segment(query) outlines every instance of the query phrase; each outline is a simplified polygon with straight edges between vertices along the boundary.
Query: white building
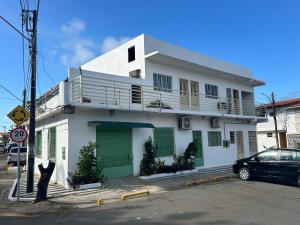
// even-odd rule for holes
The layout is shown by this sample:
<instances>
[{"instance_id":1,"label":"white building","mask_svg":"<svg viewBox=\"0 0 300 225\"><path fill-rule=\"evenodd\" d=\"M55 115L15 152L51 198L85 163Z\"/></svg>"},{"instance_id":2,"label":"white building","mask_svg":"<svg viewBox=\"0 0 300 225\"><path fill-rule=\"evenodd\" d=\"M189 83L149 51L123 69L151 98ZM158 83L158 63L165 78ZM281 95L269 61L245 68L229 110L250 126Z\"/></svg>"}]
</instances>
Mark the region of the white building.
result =
<instances>
[{"instance_id":1,"label":"white building","mask_svg":"<svg viewBox=\"0 0 300 225\"><path fill-rule=\"evenodd\" d=\"M300 143L300 97L295 99L290 99L276 102L277 126L278 131L279 147L284 148L296 148L296 143ZM264 106L267 108L267 120L257 124L258 149L260 151L273 147L277 147L276 141L275 126L273 117L269 115L273 111L271 103Z\"/></svg>"},{"instance_id":2,"label":"white building","mask_svg":"<svg viewBox=\"0 0 300 225\"><path fill-rule=\"evenodd\" d=\"M75 170L80 148L85 145L91 140L97 143L96 155L99 163L104 169L104 176L111 177L138 175L143 152L143 144L149 136L153 138L157 148L157 155L168 163L172 163L173 155L182 154L189 143L193 140L199 142L199 156L196 161L196 167L205 168L229 165L238 158L246 156L257 151L256 131L256 122L265 116L255 110L254 99L254 87L265 83L254 79L250 70L193 52L167 43L145 35L141 35L114 49L82 65L80 69L70 68L67 79L42 96L38 101L37 134L37 144L36 165L41 161L45 162L49 159L56 160L57 164L52 179L61 184L67 186L66 180L68 172Z\"/></svg>"}]
</instances>

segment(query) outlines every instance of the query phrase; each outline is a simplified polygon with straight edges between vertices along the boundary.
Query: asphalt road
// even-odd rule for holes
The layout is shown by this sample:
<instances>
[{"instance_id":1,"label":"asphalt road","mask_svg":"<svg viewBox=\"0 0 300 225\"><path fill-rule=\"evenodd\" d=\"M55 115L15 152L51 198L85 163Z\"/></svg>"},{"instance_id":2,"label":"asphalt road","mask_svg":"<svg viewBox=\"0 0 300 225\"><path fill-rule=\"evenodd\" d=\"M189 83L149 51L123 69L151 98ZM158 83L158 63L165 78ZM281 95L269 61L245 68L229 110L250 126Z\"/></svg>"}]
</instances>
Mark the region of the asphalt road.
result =
<instances>
[{"instance_id":1,"label":"asphalt road","mask_svg":"<svg viewBox=\"0 0 300 225\"><path fill-rule=\"evenodd\" d=\"M94 206L86 208L80 208L80 206L68 205L56 205L48 202L40 204L27 203L15 208L11 208L12 212L0 213L0 224L29 224L34 225L51 224L107 224L111 225L124 224L132 225L136 224L151 225L195 224L199 225L218 224L233 224L241 225L245 224L260 225L295 225L300 224L300 189L292 186L253 181L249 182L243 182L239 180L232 180L217 183L209 184L187 189L183 189L127 201L109 204L101 206Z\"/></svg>"}]
</instances>

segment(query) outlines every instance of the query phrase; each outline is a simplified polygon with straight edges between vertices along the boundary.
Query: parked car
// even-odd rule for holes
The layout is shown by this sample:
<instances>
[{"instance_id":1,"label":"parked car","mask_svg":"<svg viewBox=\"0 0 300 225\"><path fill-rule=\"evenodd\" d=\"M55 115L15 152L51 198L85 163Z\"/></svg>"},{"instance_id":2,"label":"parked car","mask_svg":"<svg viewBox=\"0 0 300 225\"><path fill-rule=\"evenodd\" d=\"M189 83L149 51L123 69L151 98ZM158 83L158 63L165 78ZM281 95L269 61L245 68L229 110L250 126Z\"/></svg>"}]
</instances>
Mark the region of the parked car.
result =
<instances>
[{"instance_id":1,"label":"parked car","mask_svg":"<svg viewBox=\"0 0 300 225\"><path fill-rule=\"evenodd\" d=\"M0 144L0 152L1 154L5 153L5 146L2 144Z\"/></svg>"},{"instance_id":2,"label":"parked car","mask_svg":"<svg viewBox=\"0 0 300 225\"><path fill-rule=\"evenodd\" d=\"M17 165L18 153L18 147L12 147L10 150L9 155L8 153L7 163L8 165L13 164L13 165ZM21 147L20 150L20 164L26 164L27 156L27 148Z\"/></svg>"},{"instance_id":3,"label":"parked car","mask_svg":"<svg viewBox=\"0 0 300 225\"><path fill-rule=\"evenodd\" d=\"M269 149L262 152L256 154L250 157L238 160L234 163L233 168L233 172L239 175L240 179L244 180L248 180L251 178L259 177L266 178L279 179L284 180L290 182L295 182L300 188L300 149L282 149Z\"/></svg>"},{"instance_id":4,"label":"parked car","mask_svg":"<svg viewBox=\"0 0 300 225\"><path fill-rule=\"evenodd\" d=\"M6 153L9 153L12 147L18 147L18 144L16 143L12 143L8 144L8 145L6 149Z\"/></svg>"}]
</instances>

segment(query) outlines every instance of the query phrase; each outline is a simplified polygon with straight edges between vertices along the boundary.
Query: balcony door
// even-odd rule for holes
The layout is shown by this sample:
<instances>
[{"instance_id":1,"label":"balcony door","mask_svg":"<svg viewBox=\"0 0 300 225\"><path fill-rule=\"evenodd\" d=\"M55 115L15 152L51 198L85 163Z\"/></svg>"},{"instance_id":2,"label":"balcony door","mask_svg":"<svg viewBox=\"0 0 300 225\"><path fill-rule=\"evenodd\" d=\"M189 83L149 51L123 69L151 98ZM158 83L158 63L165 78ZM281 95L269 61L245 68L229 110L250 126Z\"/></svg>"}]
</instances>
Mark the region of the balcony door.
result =
<instances>
[{"instance_id":1,"label":"balcony door","mask_svg":"<svg viewBox=\"0 0 300 225\"><path fill-rule=\"evenodd\" d=\"M229 114L233 113L236 114L240 114L240 100L239 91L234 89L228 88L226 89L227 105L227 113Z\"/></svg>"},{"instance_id":2,"label":"balcony door","mask_svg":"<svg viewBox=\"0 0 300 225\"><path fill-rule=\"evenodd\" d=\"M199 111L199 83L195 81L190 81L191 91L191 110L195 111Z\"/></svg>"},{"instance_id":3,"label":"balcony door","mask_svg":"<svg viewBox=\"0 0 300 225\"><path fill-rule=\"evenodd\" d=\"M181 79L179 80L180 88L180 109L183 110L189 110L189 91L188 80Z\"/></svg>"}]
</instances>

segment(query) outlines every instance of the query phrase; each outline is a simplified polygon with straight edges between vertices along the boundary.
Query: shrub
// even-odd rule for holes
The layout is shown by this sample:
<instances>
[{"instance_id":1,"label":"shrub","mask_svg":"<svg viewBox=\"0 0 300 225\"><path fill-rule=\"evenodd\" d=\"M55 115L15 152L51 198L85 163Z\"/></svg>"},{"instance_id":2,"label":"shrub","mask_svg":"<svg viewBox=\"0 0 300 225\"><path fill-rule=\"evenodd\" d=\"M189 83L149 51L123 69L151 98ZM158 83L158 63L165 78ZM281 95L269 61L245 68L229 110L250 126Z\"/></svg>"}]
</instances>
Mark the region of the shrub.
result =
<instances>
[{"instance_id":1,"label":"shrub","mask_svg":"<svg viewBox=\"0 0 300 225\"><path fill-rule=\"evenodd\" d=\"M300 149L300 143L296 143L296 148Z\"/></svg>"},{"instance_id":2,"label":"shrub","mask_svg":"<svg viewBox=\"0 0 300 225\"><path fill-rule=\"evenodd\" d=\"M78 166L78 170L73 173L68 173L67 183L74 189L78 189L80 185L81 184L85 184L101 182L103 179L103 177L101 169L97 168L97 161L94 153L96 146L97 145L93 142L89 141L87 145L82 147L80 151L80 154L79 159L77 164Z\"/></svg>"},{"instance_id":3,"label":"shrub","mask_svg":"<svg viewBox=\"0 0 300 225\"><path fill-rule=\"evenodd\" d=\"M79 173L78 175L78 171L75 171L75 173L69 172L68 175L67 181L70 187L74 190L78 190L81 183L81 179Z\"/></svg>"},{"instance_id":4,"label":"shrub","mask_svg":"<svg viewBox=\"0 0 300 225\"><path fill-rule=\"evenodd\" d=\"M151 138L150 136L146 142L145 141L144 147L144 151L143 158L140 165L140 175L142 176L155 174L157 170L157 167L155 149Z\"/></svg>"}]
</instances>

